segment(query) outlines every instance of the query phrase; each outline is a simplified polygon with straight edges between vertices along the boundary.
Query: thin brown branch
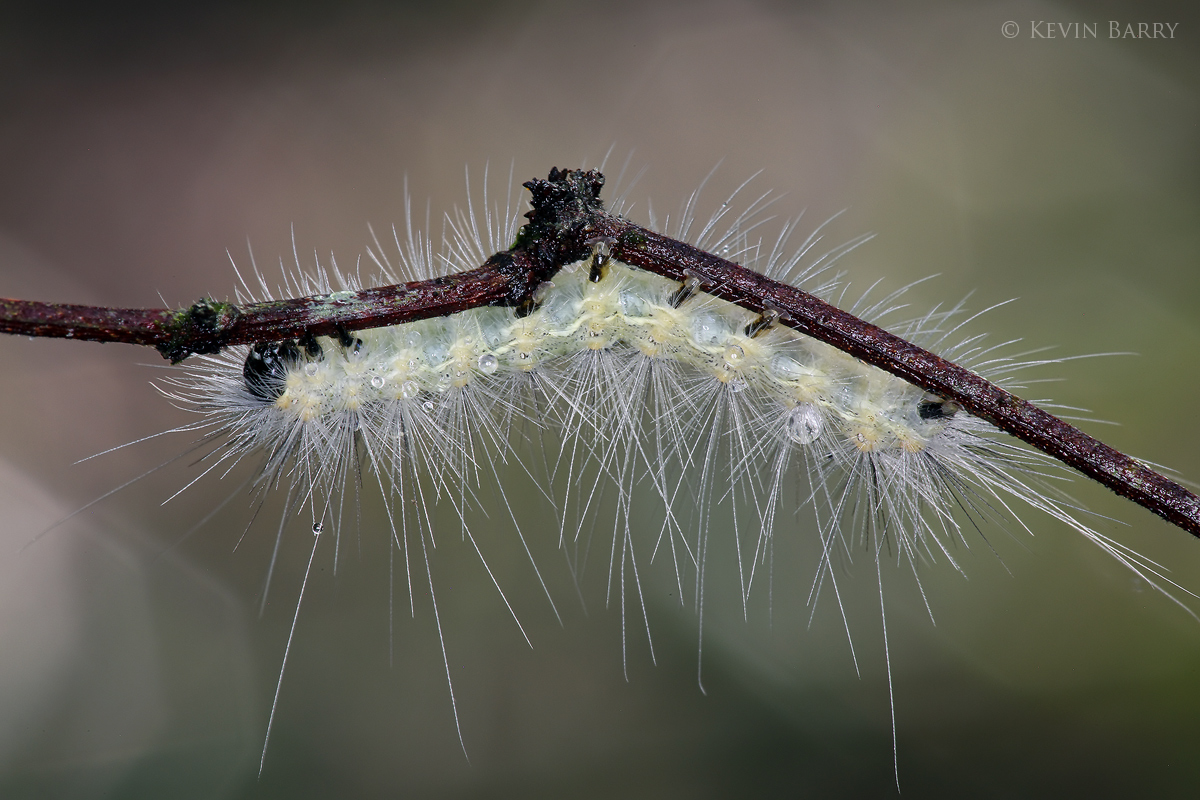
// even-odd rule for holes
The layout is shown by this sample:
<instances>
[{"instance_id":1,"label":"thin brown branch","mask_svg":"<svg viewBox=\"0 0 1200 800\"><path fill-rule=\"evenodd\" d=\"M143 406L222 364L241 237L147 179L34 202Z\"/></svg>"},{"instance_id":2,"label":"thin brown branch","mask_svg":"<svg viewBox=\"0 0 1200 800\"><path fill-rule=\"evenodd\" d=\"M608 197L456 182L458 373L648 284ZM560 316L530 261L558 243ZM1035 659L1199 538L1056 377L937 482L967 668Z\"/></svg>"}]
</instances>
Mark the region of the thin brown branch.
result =
<instances>
[{"instance_id":1,"label":"thin brown branch","mask_svg":"<svg viewBox=\"0 0 1200 800\"><path fill-rule=\"evenodd\" d=\"M168 309L127 309L51 303L0 298L0 332L38 337L67 338L101 342L121 342L140 345L155 345L164 339L164 334L181 312Z\"/></svg>"},{"instance_id":2,"label":"thin brown branch","mask_svg":"<svg viewBox=\"0 0 1200 800\"><path fill-rule=\"evenodd\" d=\"M802 291L605 212L598 195L605 179L598 171L554 171L547 180L528 181L533 207L513 249L496 255L480 268L436 279L361 291L237 306L204 299L186 310L97 308L0 299L0 332L152 345L174 362L193 353L215 353L225 346L276 340L305 334L328 335L446 315L486 305L507 305L528 310L536 287L563 266L588 256L595 241L612 241L612 256L626 263L681 282L695 277L703 291L756 312L779 312L781 322L956 404L1200 538L1200 499L1186 488L974 373Z\"/></svg>"},{"instance_id":3,"label":"thin brown branch","mask_svg":"<svg viewBox=\"0 0 1200 800\"><path fill-rule=\"evenodd\" d=\"M174 364L193 354L215 353L228 346L284 339L307 333L332 336L340 332L385 326L451 314L476 307L508 303L515 287L523 287L529 279L520 272L527 261L519 255L499 254L480 268L430 280L310 297L270 301L241 305L204 299L187 309L121 309L0 299L0 332L32 336L66 338L103 342L117 342L154 346Z\"/></svg>"}]
</instances>

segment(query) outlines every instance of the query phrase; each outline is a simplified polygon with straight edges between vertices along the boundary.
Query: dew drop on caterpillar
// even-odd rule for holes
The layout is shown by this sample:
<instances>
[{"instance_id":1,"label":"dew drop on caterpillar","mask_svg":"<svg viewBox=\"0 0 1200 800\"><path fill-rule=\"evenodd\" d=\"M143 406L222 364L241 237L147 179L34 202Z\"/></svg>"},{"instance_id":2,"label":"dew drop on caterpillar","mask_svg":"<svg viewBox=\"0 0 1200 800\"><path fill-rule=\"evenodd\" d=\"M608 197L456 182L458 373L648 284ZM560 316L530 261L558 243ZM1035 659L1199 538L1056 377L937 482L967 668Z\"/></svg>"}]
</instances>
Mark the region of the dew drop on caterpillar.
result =
<instances>
[{"instance_id":1,"label":"dew drop on caterpillar","mask_svg":"<svg viewBox=\"0 0 1200 800\"><path fill-rule=\"evenodd\" d=\"M557 615L556 601L503 486L505 464L547 486L558 546L570 555L573 576L582 582L589 557L603 574L607 602L620 608L622 648L635 636L654 659L654 635L642 580L649 567L665 562L679 604L693 610L702 629L712 559L731 562L744 616L775 578L781 499L793 494L785 528L794 536L796 511L815 512L817 555L804 576L810 598L842 607L842 568L857 558L874 567L884 619L883 569L941 562L955 568L976 527L995 519L1018 529L1028 523L1008 504L1015 499L1077 530L1151 583L1164 581L1156 568L1096 532L1045 480L1059 469L1051 462L993 432L945 399L932 396L777 324L778 312L754 314L704 294L690 277L680 284L638 271L611 258L606 242L596 241L590 254L539 287L528 314L493 307L386 329L293 339L201 357L164 382L170 397L202 414L201 470L223 474L245 459L263 459L252 487L258 499L273 491L283 496L283 520L274 537L276 555L303 517L310 536L300 598L322 546L336 569L344 545L359 537L358 505L367 487L382 497L387 538L400 563L398 589L411 615L424 591L435 619L452 707L454 679L440 619L430 554L438 543L437 507L449 507L496 589L505 590L487 565L468 515L485 510L493 526L512 524L516 541ZM717 222L704 226L699 245L828 294L837 291L826 257L787 255L786 238L762 244L753 207L722 230ZM512 241L516 226L510 214L487 217L482 235L470 208L455 221L439 260L428 242L414 235L396 243L406 275L385 275L385 282L469 268ZM952 307L891 326L968 364L1006 378L1032 363L959 333L960 309ZM287 276L282 294L325 294L360 288L360 280L331 268ZM901 292L851 306L860 316L882 320L901 303ZM248 278L241 298L270 294L261 276ZM733 528L718 538L709 520L728 512ZM385 273L392 269L377 246L376 263ZM273 553L263 603L272 596ZM301 617L296 601L291 631Z\"/></svg>"}]
</instances>

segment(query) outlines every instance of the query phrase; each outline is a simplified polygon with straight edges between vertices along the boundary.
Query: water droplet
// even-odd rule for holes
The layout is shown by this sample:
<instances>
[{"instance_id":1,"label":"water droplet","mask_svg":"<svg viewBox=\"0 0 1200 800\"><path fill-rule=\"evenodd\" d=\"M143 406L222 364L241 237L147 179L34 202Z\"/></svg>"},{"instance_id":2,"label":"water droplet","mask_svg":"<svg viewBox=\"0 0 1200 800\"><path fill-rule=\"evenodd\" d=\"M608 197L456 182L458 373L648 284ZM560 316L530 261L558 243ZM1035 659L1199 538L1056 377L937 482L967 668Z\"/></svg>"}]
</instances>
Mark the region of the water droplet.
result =
<instances>
[{"instance_id":1,"label":"water droplet","mask_svg":"<svg viewBox=\"0 0 1200 800\"><path fill-rule=\"evenodd\" d=\"M801 445L807 445L812 443L822 435L824 425L820 411L811 403L800 403L789 411L785 421L785 433L790 440Z\"/></svg>"},{"instance_id":2,"label":"water droplet","mask_svg":"<svg viewBox=\"0 0 1200 800\"><path fill-rule=\"evenodd\" d=\"M408 333L405 340L406 344L409 348L416 348L420 346L422 336L420 331L414 330Z\"/></svg>"},{"instance_id":3,"label":"water droplet","mask_svg":"<svg viewBox=\"0 0 1200 800\"><path fill-rule=\"evenodd\" d=\"M323 530L323 522L317 521L312 526L312 531L314 535L319 535Z\"/></svg>"},{"instance_id":4,"label":"water droplet","mask_svg":"<svg viewBox=\"0 0 1200 800\"><path fill-rule=\"evenodd\" d=\"M743 348L737 345L729 345L725 351L724 357L726 362L731 366L736 366L742 362L745 354Z\"/></svg>"},{"instance_id":5,"label":"water droplet","mask_svg":"<svg viewBox=\"0 0 1200 800\"><path fill-rule=\"evenodd\" d=\"M426 400L422 405L422 407L426 412L431 413L434 411L435 407L434 402Z\"/></svg>"},{"instance_id":6,"label":"water droplet","mask_svg":"<svg viewBox=\"0 0 1200 800\"><path fill-rule=\"evenodd\" d=\"M738 393L744 391L747 387L747 382L741 378L737 378L730 381L727 384L731 392Z\"/></svg>"},{"instance_id":7,"label":"water droplet","mask_svg":"<svg viewBox=\"0 0 1200 800\"><path fill-rule=\"evenodd\" d=\"M415 381L410 380L402 382L400 390L401 398L410 399L416 396L419 392L419 386Z\"/></svg>"},{"instance_id":8,"label":"water droplet","mask_svg":"<svg viewBox=\"0 0 1200 800\"><path fill-rule=\"evenodd\" d=\"M376 389L382 389L385 383L385 379L382 377L377 375L372 377L370 382L372 387Z\"/></svg>"},{"instance_id":9,"label":"water droplet","mask_svg":"<svg viewBox=\"0 0 1200 800\"><path fill-rule=\"evenodd\" d=\"M310 362L305 365L304 370L305 374L311 377L315 376L318 371L318 366L315 362Z\"/></svg>"},{"instance_id":10,"label":"water droplet","mask_svg":"<svg viewBox=\"0 0 1200 800\"><path fill-rule=\"evenodd\" d=\"M522 361L530 359L530 354L527 352L520 352L517 357Z\"/></svg>"},{"instance_id":11,"label":"water droplet","mask_svg":"<svg viewBox=\"0 0 1200 800\"><path fill-rule=\"evenodd\" d=\"M480 371L486 374L493 374L497 371L499 364L495 355L488 353L480 356L478 360L478 367Z\"/></svg>"}]
</instances>

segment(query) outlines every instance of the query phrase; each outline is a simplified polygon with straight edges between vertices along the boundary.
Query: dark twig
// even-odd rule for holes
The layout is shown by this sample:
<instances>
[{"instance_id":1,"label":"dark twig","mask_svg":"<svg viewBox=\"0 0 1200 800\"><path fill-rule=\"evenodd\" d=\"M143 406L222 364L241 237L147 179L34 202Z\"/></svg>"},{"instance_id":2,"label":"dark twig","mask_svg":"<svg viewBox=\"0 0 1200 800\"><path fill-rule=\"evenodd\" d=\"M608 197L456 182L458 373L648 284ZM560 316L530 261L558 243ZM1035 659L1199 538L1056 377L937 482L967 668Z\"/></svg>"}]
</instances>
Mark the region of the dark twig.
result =
<instances>
[{"instance_id":1,"label":"dark twig","mask_svg":"<svg viewBox=\"0 0 1200 800\"><path fill-rule=\"evenodd\" d=\"M615 259L677 281L698 280L701 290L756 312L778 313L780 322L946 399L1154 512L1164 519L1200 538L1200 498L1175 482L975 374L802 291L605 212L599 197L604 178L598 171L554 171L547 180L528 181L533 207L513 249L495 255L478 269L428 281L315 297L238 306L204 299L187 310L124 310L0 300L0 332L155 345L172 362L191 354L216 352L224 346L290 338L309 332L320 335L412 321L488 305L508 305L527 312L538 284L551 278L563 265L586 258L595 242L605 241Z\"/></svg>"},{"instance_id":2,"label":"dark twig","mask_svg":"<svg viewBox=\"0 0 1200 800\"><path fill-rule=\"evenodd\" d=\"M0 299L0 332L27 335L155 346L173 364L193 354L215 353L228 346L286 339L306 333L331 336L343 331L380 327L450 314L486 305L516 304L526 293L523 288L530 280L523 255L501 253L477 269L424 281L302 298L271 301L242 305L203 299L186 309L121 309Z\"/></svg>"}]
</instances>

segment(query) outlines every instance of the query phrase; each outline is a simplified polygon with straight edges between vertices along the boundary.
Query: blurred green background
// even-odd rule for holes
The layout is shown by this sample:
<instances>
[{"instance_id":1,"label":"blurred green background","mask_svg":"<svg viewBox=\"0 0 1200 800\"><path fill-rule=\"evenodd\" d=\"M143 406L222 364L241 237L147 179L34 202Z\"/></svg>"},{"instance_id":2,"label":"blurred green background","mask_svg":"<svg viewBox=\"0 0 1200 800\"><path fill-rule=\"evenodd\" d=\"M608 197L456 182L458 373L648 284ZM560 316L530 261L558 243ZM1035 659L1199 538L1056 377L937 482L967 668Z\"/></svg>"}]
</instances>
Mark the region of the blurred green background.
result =
<instances>
[{"instance_id":1,"label":"blurred green background","mask_svg":"<svg viewBox=\"0 0 1200 800\"><path fill-rule=\"evenodd\" d=\"M912 291L914 310L970 296L973 310L1018 297L971 327L1064 355L1135 352L1054 366L1032 392L1121 425L1082 425L1116 447L1200 480L1197 354L1200 337L1200 15L1185 3L748 3L451 3L441 7L262 3L164 11L155 5L7 4L0 29L0 295L135 307L230 295L249 240L264 272L296 247L352 267L375 229L403 221L405 181L418 216L434 220L466 198L462 169L525 180L559 166L629 163L634 218L674 210L718 162L705 196L714 203L759 169L756 185L785 192L774 213L806 216L805 231L845 208L824 241L831 246L868 231L878 236L841 263L854 288L940 275ZM269 503L234 552L253 511L241 493L193 535L178 541L239 485L210 477L160 506L201 469L186 455L21 549L52 521L187 449L188 435L167 436L73 466L77 459L190 421L147 384L169 373L155 354L121 346L2 338L0 351L0 793L7 797L690 797L740 795L885 796L896 791L876 580L866 558L840 580L862 677L856 674L837 607L825 595L810 624L805 600L815 552L806 512L781 527L769 615L764 591L743 622L732 552L714 551L705 619L705 696L696 685L696 614L678 603L669 565L661 559L644 576L656 666L638 615L630 616L628 682L622 671L619 608L605 606L605 556L594 559L577 598L556 542L553 514L518 471L507 483L565 622L559 627L502 517L472 519L482 547L535 645L527 647L446 508L432 564L469 764L456 738L435 631L419 573L415 619L397 577L394 665L389 667L388 554L378 502L366 500L361 533L345 538L336 577L325 546L308 587L261 779L257 759L308 547L303 525L289 530L265 615L256 614L280 509ZM936 626L904 569L885 570L901 784L906 796L1193 796L1200 781L1200 623L1063 526L1027 513L1031 531L989 529L959 555L969 580L940 562L920 569ZM1103 533L1163 564L1186 590L1200 590L1200 544L1098 486L1070 486ZM1173 40L1109 40L1108 21L1179 23ZM1098 38L1033 38L1032 22L1098 23ZM713 541L728 541L728 518L716 518Z\"/></svg>"}]
</instances>

